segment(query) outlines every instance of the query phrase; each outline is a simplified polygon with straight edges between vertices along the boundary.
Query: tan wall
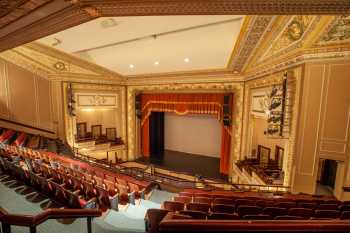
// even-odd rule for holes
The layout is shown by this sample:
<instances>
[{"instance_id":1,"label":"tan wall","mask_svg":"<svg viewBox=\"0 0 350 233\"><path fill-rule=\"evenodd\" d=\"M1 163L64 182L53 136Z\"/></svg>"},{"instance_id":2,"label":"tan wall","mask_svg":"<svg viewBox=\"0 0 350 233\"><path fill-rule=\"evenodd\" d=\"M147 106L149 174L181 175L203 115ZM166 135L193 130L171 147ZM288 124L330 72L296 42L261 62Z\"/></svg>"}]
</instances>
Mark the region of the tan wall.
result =
<instances>
[{"instance_id":1,"label":"tan wall","mask_svg":"<svg viewBox=\"0 0 350 233\"><path fill-rule=\"evenodd\" d=\"M10 63L0 60L0 118L18 123L52 132L53 133L47 133L47 136L55 137L57 129L57 121L52 104L52 87L51 82L47 79L25 70ZM13 124L1 120L0 126L5 127L10 127L19 130L28 131L34 133L40 133L40 130L30 130L30 128Z\"/></svg>"},{"instance_id":2,"label":"tan wall","mask_svg":"<svg viewBox=\"0 0 350 233\"><path fill-rule=\"evenodd\" d=\"M275 151L276 145L281 146L279 147L285 148L285 143L289 140L277 138L272 138L265 135L264 132L267 128L267 121L265 118L257 117L253 117L252 121L253 127L252 141L251 145L251 149L255 149L257 153L258 145L261 145L271 149L270 155L270 159L275 160Z\"/></svg>"},{"instance_id":3,"label":"tan wall","mask_svg":"<svg viewBox=\"0 0 350 233\"><path fill-rule=\"evenodd\" d=\"M117 129L118 127L117 126L118 120L120 121L117 110L112 108L110 109L99 109L77 110L76 119L77 123L82 122L86 122L87 124L87 131L91 133L91 126L94 125L102 125L102 133L105 134L105 130L106 128L110 128L112 127ZM117 135L121 135L119 131L117 131Z\"/></svg>"},{"instance_id":4,"label":"tan wall","mask_svg":"<svg viewBox=\"0 0 350 233\"><path fill-rule=\"evenodd\" d=\"M350 70L350 61L336 61L338 62L320 63L310 63L305 65L305 73L303 83L303 89L300 112L296 162L294 168L295 174L293 184L293 191L298 192L314 193L316 186L318 163L320 158L334 159L338 161L338 170L336 180L335 194L339 198L345 199L345 195L342 190L343 185L350 186L349 161L349 150L350 142L349 138L350 108L350 80L349 76Z\"/></svg>"},{"instance_id":5,"label":"tan wall","mask_svg":"<svg viewBox=\"0 0 350 233\"><path fill-rule=\"evenodd\" d=\"M188 115L180 116L173 113L165 113L164 132L165 136L165 149L189 153L208 156L220 158L221 140L221 123L214 116L202 115Z\"/></svg>"}]
</instances>

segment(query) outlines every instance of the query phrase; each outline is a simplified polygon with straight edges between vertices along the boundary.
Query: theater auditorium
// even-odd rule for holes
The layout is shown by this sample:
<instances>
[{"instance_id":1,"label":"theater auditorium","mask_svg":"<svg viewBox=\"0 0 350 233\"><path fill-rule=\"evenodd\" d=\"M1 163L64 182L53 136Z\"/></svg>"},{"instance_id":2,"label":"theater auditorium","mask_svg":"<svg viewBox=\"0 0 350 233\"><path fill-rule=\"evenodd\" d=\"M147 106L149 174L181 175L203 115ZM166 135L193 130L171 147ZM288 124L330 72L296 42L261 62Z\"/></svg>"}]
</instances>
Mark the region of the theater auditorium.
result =
<instances>
[{"instance_id":1,"label":"theater auditorium","mask_svg":"<svg viewBox=\"0 0 350 233\"><path fill-rule=\"evenodd\" d=\"M219 233L273 232L280 233L350 233L350 0L64 0L0 0L0 233Z\"/></svg>"}]
</instances>

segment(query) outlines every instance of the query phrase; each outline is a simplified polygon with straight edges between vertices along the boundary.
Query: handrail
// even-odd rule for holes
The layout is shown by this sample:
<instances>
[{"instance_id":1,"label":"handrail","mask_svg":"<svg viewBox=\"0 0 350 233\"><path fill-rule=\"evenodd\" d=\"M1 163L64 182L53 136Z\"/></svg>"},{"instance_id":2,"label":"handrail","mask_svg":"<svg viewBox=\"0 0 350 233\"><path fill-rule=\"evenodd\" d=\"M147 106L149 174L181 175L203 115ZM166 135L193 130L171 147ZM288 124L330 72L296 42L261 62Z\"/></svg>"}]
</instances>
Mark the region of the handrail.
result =
<instances>
[{"instance_id":1,"label":"handrail","mask_svg":"<svg viewBox=\"0 0 350 233\"><path fill-rule=\"evenodd\" d=\"M196 187L199 182L212 189L219 188L215 186L229 186L231 190L249 190L249 191L258 189L259 190L276 192L285 192L290 190L290 187L276 184L259 185L257 184L245 184L231 183L219 181L211 181L205 179L211 179L205 177L200 181L180 180L177 178L158 173L154 174L147 173L146 170L138 167L126 167L121 164L119 165L113 166L109 163L105 163L98 160L87 155L81 154L77 152L75 153L80 157L74 157L91 165L91 161L95 161L93 165L97 166L119 173L128 175L136 179L141 179L148 180L153 182L156 180L162 180L162 182L171 181L175 183L180 184L181 183L184 188L191 187ZM173 171L173 173L180 175L190 175L189 173L183 172L179 172ZM149 166L145 167L148 168Z\"/></svg>"},{"instance_id":2,"label":"handrail","mask_svg":"<svg viewBox=\"0 0 350 233\"><path fill-rule=\"evenodd\" d=\"M8 213L4 208L0 207L0 221L2 224L2 229L3 233L11 233L11 227L12 225L16 226L20 226L29 227L31 233L36 233L36 227L42 223L50 219L55 219L76 218L87 218L87 232L90 233L92 232L91 222L92 224L92 218L101 216L102 214L101 210L95 209L48 209L36 215L32 215L12 214Z\"/></svg>"},{"instance_id":3,"label":"handrail","mask_svg":"<svg viewBox=\"0 0 350 233\"><path fill-rule=\"evenodd\" d=\"M55 132L47 130L48 129L44 129L32 126L17 122L1 118L0 117L0 121L2 121L13 124L27 128L34 130L36 130L41 131L46 133L55 134Z\"/></svg>"},{"instance_id":4,"label":"handrail","mask_svg":"<svg viewBox=\"0 0 350 233\"><path fill-rule=\"evenodd\" d=\"M159 183L166 183L174 185L174 183L178 185L178 187L185 188L195 188L199 186L205 187L212 190L218 189L221 190L229 190L250 191L254 190L272 192L288 192L291 188L288 186L277 185L275 184L261 185L243 184L211 181L203 179L199 181L181 180L178 178L161 174L156 172L156 174L151 174L142 170L141 168L137 168L123 167L121 165L117 165L113 166L107 163L103 163L89 156L80 154L77 153L74 159L79 160L93 166L99 167L109 171L127 175L134 178L138 180L142 179L147 181ZM173 173L181 174L177 172ZM168 182L172 181L173 183Z\"/></svg>"}]
</instances>

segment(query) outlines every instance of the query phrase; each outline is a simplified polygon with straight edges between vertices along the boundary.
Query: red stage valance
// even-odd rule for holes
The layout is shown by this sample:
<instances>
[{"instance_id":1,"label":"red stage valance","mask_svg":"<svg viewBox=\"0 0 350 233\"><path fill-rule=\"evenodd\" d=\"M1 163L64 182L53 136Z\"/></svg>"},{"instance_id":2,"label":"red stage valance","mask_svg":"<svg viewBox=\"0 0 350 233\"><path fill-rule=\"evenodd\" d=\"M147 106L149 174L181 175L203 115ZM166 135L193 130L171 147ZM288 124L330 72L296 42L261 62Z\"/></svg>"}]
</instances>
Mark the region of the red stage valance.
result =
<instances>
[{"instance_id":1,"label":"red stage valance","mask_svg":"<svg viewBox=\"0 0 350 233\"><path fill-rule=\"evenodd\" d=\"M147 157L150 155L149 138L149 117L152 111L159 112L172 112L180 115L191 114L208 114L215 115L216 117L222 124L221 152L220 167L220 172L224 174L228 174L229 167L229 163L231 139L231 127L223 125L223 111L224 97L228 93L168 93L166 94L141 94L141 110L142 116L141 120L142 140L142 154ZM230 99L229 105L232 106L232 98L228 98Z\"/></svg>"}]
</instances>

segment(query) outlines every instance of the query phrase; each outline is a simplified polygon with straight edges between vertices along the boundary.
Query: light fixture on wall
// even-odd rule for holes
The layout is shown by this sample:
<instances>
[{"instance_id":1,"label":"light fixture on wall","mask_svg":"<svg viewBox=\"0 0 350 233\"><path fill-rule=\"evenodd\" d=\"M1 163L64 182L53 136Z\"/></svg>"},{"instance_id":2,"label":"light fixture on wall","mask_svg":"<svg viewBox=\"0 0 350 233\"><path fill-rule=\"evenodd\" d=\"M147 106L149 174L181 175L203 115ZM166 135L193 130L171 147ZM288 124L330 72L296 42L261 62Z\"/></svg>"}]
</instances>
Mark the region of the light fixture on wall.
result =
<instances>
[{"instance_id":1,"label":"light fixture on wall","mask_svg":"<svg viewBox=\"0 0 350 233\"><path fill-rule=\"evenodd\" d=\"M154 64L156 66L160 65L159 64L159 61L155 61Z\"/></svg>"},{"instance_id":2,"label":"light fixture on wall","mask_svg":"<svg viewBox=\"0 0 350 233\"><path fill-rule=\"evenodd\" d=\"M129 64L129 68L132 69L134 68L134 65L133 64Z\"/></svg>"},{"instance_id":3,"label":"light fixture on wall","mask_svg":"<svg viewBox=\"0 0 350 233\"><path fill-rule=\"evenodd\" d=\"M187 56L185 59L184 57L184 62L187 63L191 62L190 61L190 60Z\"/></svg>"}]
</instances>

